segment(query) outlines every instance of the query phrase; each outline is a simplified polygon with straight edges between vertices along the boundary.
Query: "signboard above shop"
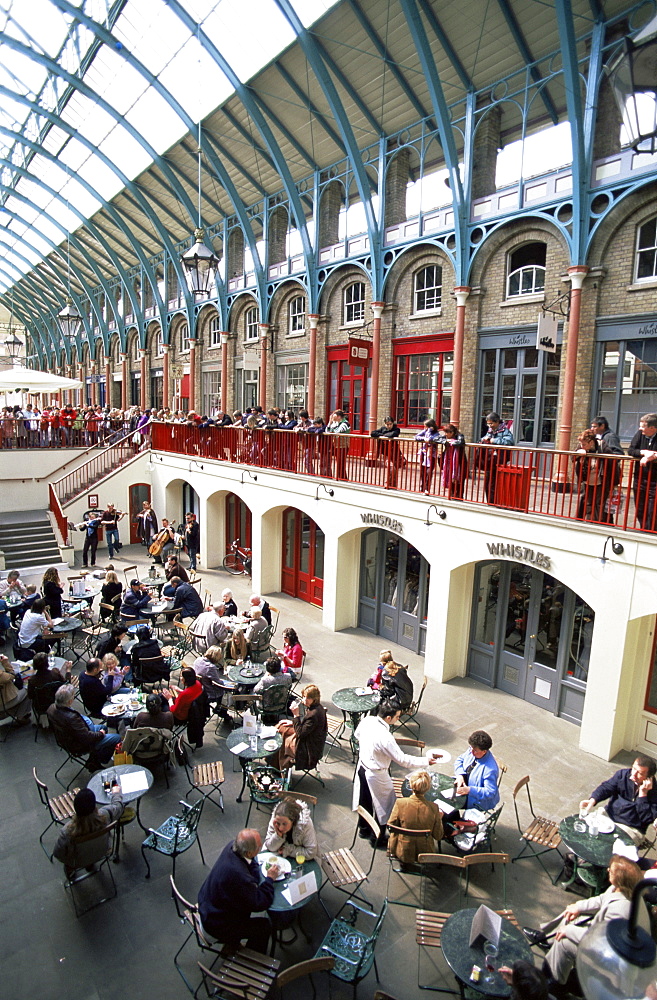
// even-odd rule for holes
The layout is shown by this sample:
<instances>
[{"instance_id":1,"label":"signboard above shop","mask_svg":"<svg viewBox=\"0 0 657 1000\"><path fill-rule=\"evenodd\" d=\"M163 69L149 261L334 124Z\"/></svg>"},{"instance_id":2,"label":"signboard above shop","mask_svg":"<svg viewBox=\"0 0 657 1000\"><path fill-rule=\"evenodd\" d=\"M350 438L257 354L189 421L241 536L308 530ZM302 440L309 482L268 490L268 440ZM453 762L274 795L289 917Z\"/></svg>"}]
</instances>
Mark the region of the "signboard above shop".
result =
<instances>
[{"instance_id":1,"label":"signboard above shop","mask_svg":"<svg viewBox=\"0 0 657 1000\"><path fill-rule=\"evenodd\" d=\"M371 352L372 342L361 338L349 337L348 346L348 361L351 366L355 366L362 367L367 365L371 356Z\"/></svg>"}]
</instances>

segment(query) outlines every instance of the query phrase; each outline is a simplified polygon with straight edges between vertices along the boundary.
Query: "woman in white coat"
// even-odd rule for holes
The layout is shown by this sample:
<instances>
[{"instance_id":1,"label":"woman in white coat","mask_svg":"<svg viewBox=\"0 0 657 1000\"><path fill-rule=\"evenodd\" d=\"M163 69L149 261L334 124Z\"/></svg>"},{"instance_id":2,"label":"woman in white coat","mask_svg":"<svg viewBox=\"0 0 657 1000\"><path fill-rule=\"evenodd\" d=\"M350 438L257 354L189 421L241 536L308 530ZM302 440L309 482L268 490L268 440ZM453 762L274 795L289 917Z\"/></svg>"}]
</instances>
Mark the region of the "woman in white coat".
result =
<instances>
[{"instance_id":1,"label":"woman in white coat","mask_svg":"<svg viewBox=\"0 0 657 1000\"><path fill-rule=\"evenodd\" d=\"M359 745L359 755L354 784L352 806L354 812L360 804L374 817L382 830L381 844L385 840L383 832L396 800L392 779L388 770L392 761L409 770L432 764L436 759L435 755L420 757L408 755L403 752L390 731L390 727L397 722L401 714L400 708L387 700L379 703L377 715L363 718L354 733ZM368 824L359 817L359 835L370 840L373 836Z\"/></svg>"},{"instance_id":2,"label":"woman in white coat","mask_svg":"<svg viewBox=\"0 0 657 1000\"><path fill-rule=\"evenodd\" d=\"M263 849L285 857L295 857L301 854L308 860L316 858L319 853L316 834L308 806L302 802L289 799L284 799L276 805L272 813L263 845Z\"/></svg>"}]
</instances>

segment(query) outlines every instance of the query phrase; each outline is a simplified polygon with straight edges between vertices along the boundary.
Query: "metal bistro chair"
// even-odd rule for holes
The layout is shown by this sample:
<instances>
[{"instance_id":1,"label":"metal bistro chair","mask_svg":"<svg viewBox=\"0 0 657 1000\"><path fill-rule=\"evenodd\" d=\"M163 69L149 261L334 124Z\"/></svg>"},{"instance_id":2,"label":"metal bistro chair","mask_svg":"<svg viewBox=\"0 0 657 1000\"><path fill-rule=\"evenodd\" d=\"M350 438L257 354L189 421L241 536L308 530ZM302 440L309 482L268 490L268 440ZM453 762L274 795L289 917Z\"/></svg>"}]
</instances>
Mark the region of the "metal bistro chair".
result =
<instances>
[{"instance_id":1,"label":"metal bistro chair","mask_svg":"<svg viewBox=\"0 0 657 1000\"><path fill-rule=\"evenodd\" d=\"M334 958L335 964L330 974L353 986L353 998L356 1000L358 983L366 977L373 965L377 982L380 982L375 956L375 948L387 910L388 903L385 899L379 913L367 910L350 901L349 905L353 911L351 919L334 918L315 956L319 958L328 955ZM368 934L356 927L359 913L375 919L374 927Z\"/></svg>"},{"instance_id":2,"label":"metal bistro chair","mask_svg":"<svg viewBox=\"0 0 657 1000\"><path fill-rule=\"evenodd\" d=\"M555 885L557 881L552 878L541 856L555 850L563 864L563 857L559 848L562 841L558 823L535 814L529 786L530 779L528 775L518 781L513 791L513 799L517 825L521 840L524 844L519 854L514 857L513 862L521 859L536 858ZM526 828L521 824L518 803L518 795L524 787L526 791L531 819ZM529 854L524 853L529 850Z\"/></svg>"},{"instance_id":3,"label":"metal bistro chair","mask_svg":"<svg viewBox=\"0 0 657 1000\"><path fill-rule=\"evenodd\" d=\"M224 804L221 786L225 781L223 763L219 760L197 764L192 767L189 760L185 760L184 764L190 791L194 790L198 791L204 800L209 800L224 812ZM212 797L218 793L218 802Z\"/></svg>"},{"instance_id":4,"label":"metal bistro chair","mask_svg":"<svg viewBox=\"0 0 657 1000\"><path fill-rule=\"evenodd\" d=\"M236 996L248 1000L264 1000L270 993L275 983L277 971L280 965L280 961L241 946L231 955L226 955L219 968L214 971L198 963L202 976L202 981L208 997L225 997Z\"/></svg>"},{"instance_id":5,"label":"metal bistro chair","mask_svg":"<svg viewBox=\"0 0 657 1000\"><path fill-rule=\"evenodd\" d=\"M51 798L48 794L48 786L37 777L36 767L33 767L33 776L42 805L47 809L51 820L40 836L39 841L47 857L51 857L43 843L43 838L54 824L62 825L69 821L75 814L73 800L80 789L76 788L56 797Z\"/></svg>"},{"instance_id":6,"label":"metal bistro chair","mask_svg":"<svg viewBox=\"0 0 657 1000\"><path fill-rule=\"evenodd\" d=\"M251 811L254 804L257 810L262 806L271 810L279 799L279 793L286 791L289 775L287 771L282 773L272 766L253 761L247 764L246 777L250 798L245 824L247 828Z\"/></svg>"},{"instance_id":7,"label":"metal bistro chair","mask_svg":"<svg viewBox=\"0 0 657 1000\"><path fill-rule=\"evenodd\" d=\"M180 893L172 874L170 880L174 902L177 914L182 924L186 924L189 929L189 933L176 953L173 960L176 968L190 993L194 994L195 990L189 981L179 963L179 957L193 936L196 940L196 944L202 953L206 952L213 956L215 961L221 954L224 946L212 940L206 933L201 923L198 904L189 901Z\"/></svg>"},{"instance_id":8,"label":"metal bistro chair","mask_svg":"<svg viewBox=\"0 0 657 1000\"><path fill-rule=\"evenodd\" d=\"M35 742L37 741L39 732L41 728L49 728L46 712L49 706L54 703L56 690L65 682L61 681L51 681L41 687L33 689L32 706L33 718L35 725ZM42 727L41 723L45 717L46 725Z\"/></svg>"},{"instance_id":9,"label":"metal bistro chair","mask_svg":"<svg viewBox=\"0 0 657 1000\"><path fill-rule=\"evenodd\" d=\"M406 887L410 888L403 875L421 876L423 871L419 863L412 863L402 862L388 850L388 859L389 863L387 884L385 897L389 904L411 907L417 906L416 902L406 902L400 899L390 899L390 879L393 872L397 874ZM432 829L410 829L388 823L387 828L390 834L406 837L412 840L424 840L424 846L432 846Z\"/></svg>"},{"instance_id":10,"label":"metal bistro chair","mask_svg":"<svg viewBox=\"0 0 657 1000\"><path fill-rule=\"evenodd\" d=\"M275 684L264 689L260 695L262 716L267 725L272 725L278 722L282 716L286 716L290 693L290 689L288 685L284 684Z\"/></svg>"},{"instance_id":11,"label":"metal bistro chair","mask_svg":"<svg viewBox=\"0 0 657 1000\"><path fill-rule=\"evenodd\" d=\"M499 817L504 806L504 802L500 802L494 809L484 812L479 812L479 819L474 821L478 824L475 830L456 833L452 838L445 841L452 846L459 855L465 855L492 850L492 842ZM473 813L478 812L472 809Z\"/></svg>"},{"instance_id":12,"label":"metal bistro chair","mask_svg":"<svg viewBox=\"0 0 657 1000\"><path fill-rule=\"evenodd\" d=\"M105 902L117 896L117 889L110 863L118 820L115 820L101 829L73 839L73 845L74 851L72 872L66 876L64 885L66 890L70 892L76 915L79 917ZM109 875L113 891L83 908L79 908L76 896L76 887L90 879L101 875L104 867ZM101 860L90 866L86 853L95 842L99 842L99 848L103 847L101 840L105 842L106 852Z\"/></svg>"},{"instance_id":13,"label":"metal bistro chair","mask_svg":"<svg viewBox=\"0 0 657 1000\"><path fill-rule=\"evenodd\" d=\"M394 732L402 728L406 729L410 733L409 725L416 725L419 733L420 729L420 725L416 718L419 712L420 707L424 692L427 686L428 680L427 676L424 676L422 685L418 696L407 709L402 710L400 718L398 722L392 731Z\"/></svg>"},{"instance_id":14,"label":"metal bistro chair","mask_svg":"<svg viewBox=\"0 0 657 1000\"><path fill-rule=\"evenodd\" d=\"M250 658L253 663L264 663L268 657L272 655L273 651L271 644L271 640L273 636L273 626L269 626L260 632L257 643L251 645L250 650Z\"/></svg>"},{"instance_id":15,"label":"metal bistro chair","mask_svg":"<svg viewBox=\"0 0 657 1000\"><path fill-rule=\"evenodd\" d=\"M201 798L191 806L183 800L179 800L183 810L180 814L169 816L157 829L149 828L149 836L142 842L141 850L147 869L146 878L150 878L150 866L145 850L152 850L158 853L172 857L173 861L172 875L175 879L176 858L198 842L202 863L205 864L202 848L198 834L198 826L205 799Z\"/></svg>"},{"instance_id":16,"label":"metal bistro chair","mask_svg":"<svg viewBox=\"0 0 657 1000\"><path fill-rule=\"evenodd\" d=\"M368 869L364 869L353 854L353 850L358 833L358 823L356 827L353 839L349 848L340 848L328 851L321 856L322 867L326 877L318 893L319 900L328 916L330 915L321 897L321 892L325 885L330 882L333 887L347 895L347 899L338 912L338 916L353 897L366 904L371 910L371 905L367 899L358 893L359 888L367 881L372 870L376 854L376 843L380 835L380 828L377 822L362 806L358 806L357 812L359 817L363 818L369 825L374 836L371 848L371 856Z\"/></svg>"}]
</instances>

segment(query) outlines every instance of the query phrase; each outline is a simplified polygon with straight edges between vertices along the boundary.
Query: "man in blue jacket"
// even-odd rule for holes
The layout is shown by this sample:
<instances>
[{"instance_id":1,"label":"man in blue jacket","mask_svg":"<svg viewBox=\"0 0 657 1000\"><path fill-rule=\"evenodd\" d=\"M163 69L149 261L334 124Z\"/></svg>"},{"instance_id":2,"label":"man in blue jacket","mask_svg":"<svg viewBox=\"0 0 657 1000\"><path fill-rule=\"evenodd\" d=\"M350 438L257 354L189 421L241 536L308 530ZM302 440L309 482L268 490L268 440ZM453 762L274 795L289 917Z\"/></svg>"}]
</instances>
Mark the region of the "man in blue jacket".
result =
<instances>
[{"instance_id":1,"label":"man in blue jacket","mask_svg":"<svg viewBox=\"0 0 657 1000\"><path fill-rule=\"evenodd\" d=\"M657 764L652 757L638 753L631 768L620 769L610 778L599 785L592 793L589 799L580 802L580 809L590 809L600 802L607 800L606 811L610 819L624 827L633 839L640 841L647 828L657 817L657 789L655 785L655 774L657 770Z\"/></svg>"},{"instance_id":2,"label":"man in blue jacket","mask_svg":"<svg viewBox=\"0 0 657 1000\"><path fill-rule=\"evenodd\" d=\"M200 890L198 898L200 918L204 929L218 941L236 950L245 937L247 947L266 954L270 932L270 923L266 917L251 917L252 913L267 910L272 904L274 897L274 881L281 871L277 865L270 867L265 878L261 881L258 863L255 859L262 846L262 839L257 830L247 828L238 833L235 840L225 846Z\"/></svg>"},{"instance_id":3,"label":"man in blue jacket","mask_svg":"<svg viewBox=\"0 0 657 1000\"><path fill-rule=\"evenodd\" d=\"M170 579L170 584L174 591L174 598L172 610L180 610L183 618L191 617L195 618L205 610L201 598L195 589L188 583L183 583L179 577L175 576Z\"/></svg>"}]
</instances>

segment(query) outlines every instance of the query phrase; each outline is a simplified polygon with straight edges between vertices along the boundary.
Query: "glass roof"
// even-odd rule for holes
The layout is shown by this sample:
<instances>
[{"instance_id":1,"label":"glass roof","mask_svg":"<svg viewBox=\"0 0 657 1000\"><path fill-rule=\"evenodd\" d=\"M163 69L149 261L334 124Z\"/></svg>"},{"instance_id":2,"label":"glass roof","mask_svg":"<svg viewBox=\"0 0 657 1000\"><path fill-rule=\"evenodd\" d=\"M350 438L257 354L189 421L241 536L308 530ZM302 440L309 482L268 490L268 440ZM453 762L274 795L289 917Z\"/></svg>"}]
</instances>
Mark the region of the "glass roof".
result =
<instances>
[{"instance_id":1,"label":"glass roof","mask_svg":"<svg viewBox=\"0 0 657 1000\"><path fill-rule=\"evenodd\" d=\"M234 88L211 54L165 0L0 0L1 55L0 64L0 205L14 217L5 231L4 274L0 273L0 286L8 287L16 279L53 248L47 243L61 244L68 232L94 213L166 151L190 131L173 102L177 102L193 122L200 121L230 96ZM271 0L186 0L184 7L206 36L226 55L239 78L246 81L294 41L294 30ZM301 21L308 27L338 0L294 0L293 5ZM99 23L112 33L113 45L103 43L89 27L74 20L72 10ZM174 101L152 87L150 77L156 77ZM248 6L249 44L244 45L244 18ZM69 89L70 78L82 80L83 90ZM126 59L127 52L139 62L137 66Z\"/></svg>"}]
</instances>

